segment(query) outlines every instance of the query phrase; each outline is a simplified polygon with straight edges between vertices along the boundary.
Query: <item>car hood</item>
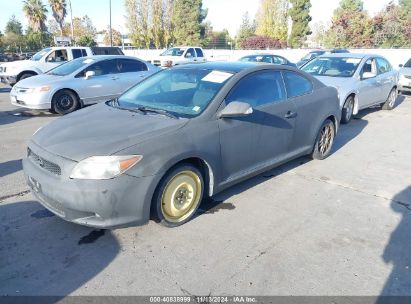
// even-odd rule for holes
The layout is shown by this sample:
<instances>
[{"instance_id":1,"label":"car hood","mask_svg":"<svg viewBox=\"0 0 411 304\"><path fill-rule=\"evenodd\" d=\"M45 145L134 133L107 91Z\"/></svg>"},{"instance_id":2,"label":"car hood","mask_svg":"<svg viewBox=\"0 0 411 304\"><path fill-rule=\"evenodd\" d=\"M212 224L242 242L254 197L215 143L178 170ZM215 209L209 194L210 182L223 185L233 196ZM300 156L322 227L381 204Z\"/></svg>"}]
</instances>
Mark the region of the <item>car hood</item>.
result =
<instances>
[{"instance_id":1,"label":"car hood","mask_svg":"<svg viewBox=\"0 0 411 304\"><path fill-rule=\"evenodd\" d=\"M399 72L400 74L405 75L411 75L411 68L408 68L404 67L400 69Z\"/></svg>"},{"instance_id":2,"label":"car hood","mask_svg":"<svg viewBox=\"0 0 411 304\"><path fill-rule=\"evenodd\" d=\"M180 60L184 57L180 56L158 56L154 58L154 60L167 61L175 61Z\"/></svg>"},{"instance_id":3,"label":"car hood","mask_svg":"<svg viewBox=\"0 0 411 304\"><path fill-rule=\"evenodd\" d=\"M138 144L148 139L168 133L172 132L184 126L188 121L188 119L174 119L161 115L141 114L115 108L109 106L105 103L101 103L78 111L60 118L54 121L45 127L37 131L32 138L33 142L49 152L75 161L80 161L88 157L95 156L102 156L111 155L121 150Z\"/></svg>"},{"instance_id":4,"label":"car hood","mask_svg":"<svg viewBox=\"0 0 411 304\"><path fill-rule=\"evenodd\" d=\"M16 60L18 61L7 62L1 63L1 66L6 67L9 69L22 68L26 67L30 67L34 65L35 65L35 61L29 60Z\"/></svg>"},{"instance_id":5,"label":"car hood","mask_svg":"<svg viewBox=\"0 0 411 304\"><path fill-rule=\"evenodd\" d=\"M356 82L356 79L353 77L338 77L320 76L314 76L323 83L328 86L337 87L344 87L352 85Z\"/></svg>"},{"instance_id":6,"label":"car hood","mask_svg":"<svg viewBox=\"0 0 411 304\"><path fill-rule=\"evenodd\" d=\"M43 74L24 79L18 82L17 86L19 87L28 88L35 88L48 85L52 85L63 81L67 81L68 76L59 76Z\"/></svg>"}]
</instances>

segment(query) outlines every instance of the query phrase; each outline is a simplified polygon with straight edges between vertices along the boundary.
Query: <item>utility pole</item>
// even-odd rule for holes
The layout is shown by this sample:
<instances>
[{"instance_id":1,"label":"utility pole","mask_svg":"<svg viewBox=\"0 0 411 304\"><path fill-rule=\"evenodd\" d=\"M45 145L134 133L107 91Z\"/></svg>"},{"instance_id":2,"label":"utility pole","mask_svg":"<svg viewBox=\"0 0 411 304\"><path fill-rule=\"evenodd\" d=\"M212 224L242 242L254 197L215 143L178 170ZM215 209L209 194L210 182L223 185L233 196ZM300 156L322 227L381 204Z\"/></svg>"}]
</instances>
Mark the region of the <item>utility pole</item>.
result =
<instances>
[{"instance_id":1,"label":"utility pole","mask_svg":"<svg viewBox=\"0 0 411 304\"><path fill-rule=\"evenodd\" d=\"M110 30L109 28L110 34L110 45L112 48L113 44L112 29L112 19L111 4L111 0L109 0L109 4L110 16Z\"/></svg>"},{"instance_id":2,"label":"utility pole","mask_svg":"<svg viewBox=\"0 0 411 304\"><path fill-rule=\"evenodd\" d=\"M73 15L71 0L69 0L70 11L71 19L71 31L72 45L75 44L74 33Z\"/></svg>"}]
</instances>

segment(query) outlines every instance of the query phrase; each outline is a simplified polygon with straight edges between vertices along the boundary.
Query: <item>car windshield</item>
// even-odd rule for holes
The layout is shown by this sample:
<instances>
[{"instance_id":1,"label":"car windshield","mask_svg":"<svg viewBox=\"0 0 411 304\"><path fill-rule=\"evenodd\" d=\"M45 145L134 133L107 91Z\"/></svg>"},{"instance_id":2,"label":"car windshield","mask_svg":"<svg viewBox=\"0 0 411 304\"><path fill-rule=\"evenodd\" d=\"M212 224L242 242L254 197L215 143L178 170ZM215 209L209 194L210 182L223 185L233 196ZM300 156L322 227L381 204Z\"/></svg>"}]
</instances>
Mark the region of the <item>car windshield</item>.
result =
<instances>
[{"instance_id":1,"label":"car windshield","mask_svg":"<svg viewBox=\"0 0 411 304\"><path fill-rule=\"evenodd\" d=\"M240 59L240 61L245 62L261 62L272 63L272 60L270 56L258 55L254 56L247 56Z\"/></svg>"},{"instance_id":2,"label":"car windshield","mask_svg":"<svg viewBox=\"0 0 411 304\"><path fill-rule=\"evenodd\" d=\"M88 58L78 58L63 64L47 72L48 75L63 76L69 75L70 74L76 71L82 67L83 67L87 66L95 61L95 60Z\"/></svg>"},{"instance_id":3,"label":"car windshield","mask_svg":"<svg viewBox=\"0 0 411 304\"><path fill-rule=\"evenodd\" d=\"M409 61L404 65L404 67L409 68L411 68L411 59L407 60Z\"/></svg>"},{"instance_id":4,"label":"car windshield","mask_svg":"<svg viewBox=\"0 0 411 304\"><path fill-rule=\"evenodd\" d=\"M121 108L125 108L138 110L140 108L146 108L155 109L168 112L176 116L187 117L193 117L201 114L215 96L227 81L233 74L225 72L198 68L182 68L180 69L169 69L158 73L148 78L123 94L117 101L117 105Z\"/></svg>"},{"instance_id":5,"label":"car windshield","mask_svg":"<svg viewBox=\"0 0 411 304\"><path fill-rule=\"evenodd\" d=\"M342 57L318 57L309 63L305 65L302 69L303 71L315 76L343 77L352 77L356 71L362 59L358 58Z\"/></svg>"},{"instance_id":6,"label":"car windshield","mask_svg":"<svg viewBox=\"0 0 411 304\"><path fill-rule=\"evenodd\" d=\"M176 57L182 56L185 50L184 48L171 48L167 50L160 55L161 56L178 56Z\"/></svg>"},{"instance_id":7,"label":"car windshield","mask_svg":"<svg viewBox=\"0 0 411 304\"><path fill-rule=\"evenodd\" d=\"M33 55L30 59L30 60L37 61L38 61L46 54L52 49L50 48L46 48L42 50Z\"/></svg>"}]
</instances>

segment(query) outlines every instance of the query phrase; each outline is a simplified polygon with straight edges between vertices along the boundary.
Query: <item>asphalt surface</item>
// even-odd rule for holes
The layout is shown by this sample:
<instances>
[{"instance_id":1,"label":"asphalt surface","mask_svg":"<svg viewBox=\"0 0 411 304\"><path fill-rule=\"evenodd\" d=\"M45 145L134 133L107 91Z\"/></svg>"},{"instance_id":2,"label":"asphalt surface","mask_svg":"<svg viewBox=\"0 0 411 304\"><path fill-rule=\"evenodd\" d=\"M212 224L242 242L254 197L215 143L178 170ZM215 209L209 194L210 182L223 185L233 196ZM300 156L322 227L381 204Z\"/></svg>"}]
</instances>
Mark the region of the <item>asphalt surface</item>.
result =
<instances>
[{"instance_id":1,"label":"asphalt surface","mask_svg":"<svg viewBox=\"0 0 411 304\"><path fill-rule=\"evenodd\" d=\"M363 111L351 124L342 127L336 141L333 155L325 161L312 161L307 158L299 159L232 188L202 206L203 213L180 228L168 229L151 222L145 226L110 231L96 230L65 222L44 209L27 190L21 169L21 160L26 152L26 142L38 128L58 117L54 115L25 112L9 105L7 88L0 86L0 295L299 295L330 295L334 296L371 295L411 295L411 98L399 97L394 111L383 111L378 108Z\"/></svg>"}]
</instances>

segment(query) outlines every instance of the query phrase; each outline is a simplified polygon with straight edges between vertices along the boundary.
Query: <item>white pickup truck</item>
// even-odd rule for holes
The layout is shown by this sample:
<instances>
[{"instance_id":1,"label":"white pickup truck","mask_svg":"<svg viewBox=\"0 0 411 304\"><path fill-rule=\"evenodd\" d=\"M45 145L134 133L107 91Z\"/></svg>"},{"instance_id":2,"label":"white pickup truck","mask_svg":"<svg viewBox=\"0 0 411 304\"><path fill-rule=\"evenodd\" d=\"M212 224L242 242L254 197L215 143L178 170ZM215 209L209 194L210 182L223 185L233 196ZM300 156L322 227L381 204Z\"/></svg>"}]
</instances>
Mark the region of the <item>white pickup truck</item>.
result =
<instances>
[{"instance_id":1,"label":"white pickup truck","mask_svg":"<svg viewBox=\"0 0 411 304\"><path fill-rule=\"evenodd\" d=\"M174 47L168 49L157 57L151 60L151 63L162 68L166 68L178 65L193 63L197 63L206 62L207 60L201 47L196 47L186 46L184 47Z\"/></svg>"},{"instance_id":2,"label":"white pickup truck","mask_svg":"<svg viewBox=\"0 0 411 304\"><path fill-rule=\"evenodd\" d=\"M84 57L96 55L123 55L121 49L113 47L52 47L46 48L33 55L29 60L22 60L4 63L0 64L0 82L7 83L12 86L21 80L29 77L44 73L66 62L80 57Z\"/></svg>"}]
</instances>

